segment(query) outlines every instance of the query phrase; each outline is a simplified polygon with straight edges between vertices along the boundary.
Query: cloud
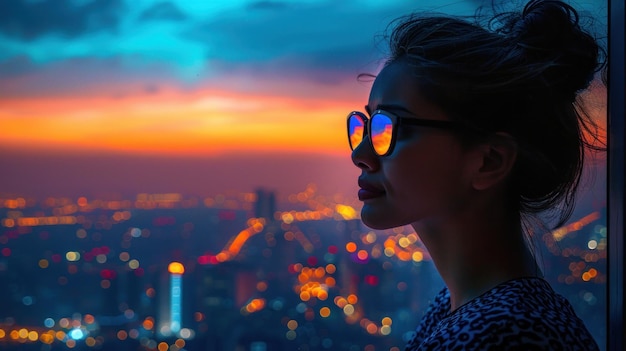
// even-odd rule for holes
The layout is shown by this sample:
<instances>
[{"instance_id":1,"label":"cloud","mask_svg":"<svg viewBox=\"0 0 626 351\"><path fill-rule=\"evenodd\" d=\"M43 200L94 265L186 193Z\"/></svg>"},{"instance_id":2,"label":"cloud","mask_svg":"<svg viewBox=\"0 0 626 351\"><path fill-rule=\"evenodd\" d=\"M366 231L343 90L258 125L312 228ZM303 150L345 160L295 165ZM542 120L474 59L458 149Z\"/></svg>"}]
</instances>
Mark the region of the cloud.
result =
<instances>
[{"instance_id":1,"label":"cloud","mask_svg":"<svg viewBox=\"0 0 626 351\"><path fill-rule=\"evenodd\" d=\"M78 96L101 95L111 97L123 97L129 95L135 95L152 94L159 91L161 85L177 81L176 74L171 67L162 63L148 62L137 57L120 55L106 58L88 57L80 57L57 61L46 64L38 64L25 56L14 57L0 64L0 99L8 99L16 97L53 96Z\"/></svg>"},{"instance_id":2,"label":"cloud","mask_svg":"<svg viewBox=\"0 0 626 351\"><path fill-rule=\"evenodd\" d=\"M0 4L0 32L10 37L30 41L49 34L56 34L70 38L78 37L88 32L103 31L114 31L121 20L123 6L123 0L95 0L87 2L81 5L77 5L71 0L38 1L33 2L18 0L2 0Z\"/></svg>"},{"instance_id":3,"label":"cloud","mask_svg":"<svg viewBox=\"0 0 626 351\"><path fill-rule=\"evenodd\" d=\"M251 72L272 72L277 75L289 75L298 74L302 77L332 83L343 77L377 70L380 62L386 55L387 50L384 36L391 21L410 12L423 9L453 13L472 14L480 0L443 4L439 1L431 0L422 1L418 4L404 1L386 1L348 0L339 2L330 0L293 2L261 0L246 5L238 9L228 9L219 14L199 22L183 33L187 38L203 45L206 49L206 61L225 63L221 68L245 67Z\"/></svg>"},{"instance_id":4,"label":"cloud","mask_svg":"<svg viewBox=\"0 0 626 351\"><path fill-rule=\"evenodd\" d=\"M350 68L370 65L383 54L376 46L376 35L382 33L389 20L407 12L406 6L370 7L351 6L343 2L328 2L305 4L287 4L264 1L248 5L245 11L237 10L230 10L196 25L185 34L189 39L203 44L206 48L206 61L228 62L234 65L253 66L257 69L288 73L302 70L319 73L320 71L337 72Z\"/></svg>"},{"instance_id":5,"label":"cloud","mask_svg":"<svg viewBox=\"0 0 626 351\"><path fill-rule=\"evenodd\" d=\"M180 10L177 6L170 2L161 2L156 4L155 4L141 13L139 19L143 21L155 20L176 21L181 21L185 20L189 17Z\"/></svg>"},{"instance_id":6,"label":"cloud","mask_svg":"<svg viewBox=\"0 0 626 351\"><path fill-rule=\"evenodd\" d=\"M163 85L182 87L192 85L228 86L237 91L267 91L270 86L280 92L311 94L314 86L337 87L346 82L353 83L359 73L376 71L379 60L385 56L379 37L390 20L408 12L414 7L402 1L375 2L349 0L338 2L323 0L292 3L263 0L254 2L245 2L211 11L194 9L162 1L147 7L126 3L128 8L117 31L95 33L72 38L45 37L26 43L8 41L4 59L0 64L0 92L7 96L42 95L91 94L97 90L107 95L122 96L135 93L139 90L152 91ZM83 23L89 6L93 7L100 2L93 1L81 7L71 7L66 0L52 16L53 20L38 31L41 35L52 28L60 13L83 13ZM36 6L45 7L47 2L28 5L9 1L2 6L32 8L20 17L19 23L28 23ZM166 21L162 19L176 19L187 16L186 20ZM111 14L118 5L107 9Z\"/></svg>"},{"instance_id":7,"label":"cloud","mask_svg":"<svg viewBox=\"0 0 626 351\"><path fill-rule=\"evenodd\" d=\"M488 4L491 0L440 1L436 0L422 0L416 3L403 0L380 1L376 0L304 0L296 2L275 0L212 2L191 1L187 2L109 0L0 0L0 80L0 92L9 94L54 92L70 93L71 89L79 89L78 94L84 94L85 87L110 86L105 91L117 90L122 96L139 85L138 81L145 81L146 91L152 91L166 80L176 86L199 84L232 85L237 81L239 89L262 89L269 84L301 84L305 81L330 87L344 81L354 81L359 73L375 73L386 54L386 44L381 36L390 21L414 10L428 10L471 15L478 6Z\"/></svg>"}]
</instances>

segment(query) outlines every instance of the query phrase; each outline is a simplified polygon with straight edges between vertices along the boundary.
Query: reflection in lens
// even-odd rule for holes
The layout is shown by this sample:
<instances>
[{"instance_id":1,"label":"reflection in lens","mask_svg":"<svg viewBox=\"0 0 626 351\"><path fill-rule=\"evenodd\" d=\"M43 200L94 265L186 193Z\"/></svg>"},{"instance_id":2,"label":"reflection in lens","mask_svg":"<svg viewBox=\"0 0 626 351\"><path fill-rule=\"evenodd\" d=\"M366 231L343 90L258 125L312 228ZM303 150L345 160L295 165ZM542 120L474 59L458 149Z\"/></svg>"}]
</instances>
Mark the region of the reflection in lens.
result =
<instances>
[{"instance_id":1,"label":"reflection in lens","mask_svg":"<svg viewBox=\"0 0 626 351\"><path fill-rule=\"evenodd\" d=\"M355 149L359 145L363 139L364 129L364 123L358 116L353 115L349 117L348 127L348 131L349 141L351 149Z\"/></svg>"},{"instance_id":2,"label":"reflection in lens","mask_svg":"<svg viewBox=\"0 0 626 351\"><path fill-rule=\"evenodd\" d=\"M372 117L371 122L371 139L375 152L379 155L383 155L387 153L390 147L391 143L393 127L391 118L382 114L377 114Z\"/></svg>"}]
</instances>

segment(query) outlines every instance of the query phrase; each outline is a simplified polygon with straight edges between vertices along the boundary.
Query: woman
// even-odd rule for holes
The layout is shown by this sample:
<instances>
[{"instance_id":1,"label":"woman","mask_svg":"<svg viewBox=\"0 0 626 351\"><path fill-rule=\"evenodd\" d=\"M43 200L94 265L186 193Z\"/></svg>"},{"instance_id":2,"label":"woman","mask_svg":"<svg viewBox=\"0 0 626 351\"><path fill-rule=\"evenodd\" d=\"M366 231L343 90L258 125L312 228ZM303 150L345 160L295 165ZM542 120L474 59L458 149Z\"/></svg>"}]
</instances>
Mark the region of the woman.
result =
<instances>
[{"instance_id":1,"label":"woman","mask_svg":"<svg viewBox=\"0 0 626 351\"><path fill-rule=\"evenodd\" d=\"M348 130L353 162L362 171L358 180L363 222L371 228L384 229L410 224L421 237L446 285L426 312L406 350L597 350L598 346L567 300L553 291L538 268L527 238L533 215L546 213L558 216L555 227L563 224L571 215L586 148L597 149L596 127L578 103L578 94L587 87L600 66L598 62L600 50L594 38L579 27L577 11L561 1L533 1L520 12L496 16L487 28L460 19L443 16L408 16L397 23L390 37L391 55L374 81L365 113L353 111L348 118Z\"/></svg>"}]
</instances>

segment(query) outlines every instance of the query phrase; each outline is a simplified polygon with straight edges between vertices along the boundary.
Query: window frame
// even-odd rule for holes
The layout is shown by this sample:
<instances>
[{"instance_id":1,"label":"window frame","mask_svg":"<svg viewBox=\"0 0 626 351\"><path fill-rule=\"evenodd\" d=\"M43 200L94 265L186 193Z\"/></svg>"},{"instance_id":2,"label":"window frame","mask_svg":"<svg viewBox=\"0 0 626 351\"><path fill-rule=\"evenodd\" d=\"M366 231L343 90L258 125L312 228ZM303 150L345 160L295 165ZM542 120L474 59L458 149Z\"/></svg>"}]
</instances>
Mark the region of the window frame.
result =
<instances>
[{"instance_id":1,"label":"window frame","mask_svg":"<svg viewBox=\"0 0 626 351\"><path fill-rule=\"evenodd\" d=\"M607 350L624 350L626 345L626 330L624 321L626 293L625 284L625 269L624 252L626 252L626 243L624 239L624 200L625 196L624 177L624 164L625 108L625 66L626 62L624 57L626 12L623 0L608 0L608 67L609 71L608 84L607 134L608 142L607 174L608 224L608 264L607 299L608 303L607 324Z\"/></svg>"}]
</instances>

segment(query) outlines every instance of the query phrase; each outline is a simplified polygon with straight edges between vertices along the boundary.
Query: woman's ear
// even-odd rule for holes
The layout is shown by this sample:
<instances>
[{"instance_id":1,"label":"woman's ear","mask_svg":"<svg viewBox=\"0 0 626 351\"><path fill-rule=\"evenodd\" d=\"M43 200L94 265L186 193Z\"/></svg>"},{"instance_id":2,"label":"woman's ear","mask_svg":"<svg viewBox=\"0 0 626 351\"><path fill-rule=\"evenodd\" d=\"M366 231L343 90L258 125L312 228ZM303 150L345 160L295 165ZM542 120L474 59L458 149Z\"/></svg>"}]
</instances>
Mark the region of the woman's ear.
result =
<instances>
[{"instance_id":1,"label":"woman's ear","mask_svg":"<svg viewBox=\"0 0 626 351\"><path fill-rule=\"evenodd\" d=\"M512 136L506 133L499 132L489 139L489 141L479 146L478 151L477 165L473 172L472 185L475 190L485 190L497 185L504 181L510 174L514 166L517 157L518 149L517 144Z\"/></svg>"}]
</instances>

